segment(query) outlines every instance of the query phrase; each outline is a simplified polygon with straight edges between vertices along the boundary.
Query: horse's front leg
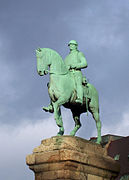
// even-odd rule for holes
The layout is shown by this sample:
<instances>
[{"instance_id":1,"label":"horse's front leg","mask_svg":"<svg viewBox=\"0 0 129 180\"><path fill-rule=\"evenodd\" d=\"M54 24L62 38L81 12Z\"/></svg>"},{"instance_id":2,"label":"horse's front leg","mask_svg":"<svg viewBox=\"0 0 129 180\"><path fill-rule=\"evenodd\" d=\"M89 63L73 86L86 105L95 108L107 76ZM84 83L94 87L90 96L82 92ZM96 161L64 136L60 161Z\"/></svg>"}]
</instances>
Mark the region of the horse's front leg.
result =
<instances>
[{"instance_id":1,"label":"horse's front leg","mask_svg":"<svg viewBox=\"0 0 129 180\"><path fill-rule=\"evenodd\" d=\"M57 124L59 128L59 133L58 131L57 135L60 136L64 134L64 130L62 118L61 113L60 107L64 102L65 99L61 98L59 99L55 102L53 103L54 111L54 117L56 121L56 125Z\"/></svg>"}]
</instances>

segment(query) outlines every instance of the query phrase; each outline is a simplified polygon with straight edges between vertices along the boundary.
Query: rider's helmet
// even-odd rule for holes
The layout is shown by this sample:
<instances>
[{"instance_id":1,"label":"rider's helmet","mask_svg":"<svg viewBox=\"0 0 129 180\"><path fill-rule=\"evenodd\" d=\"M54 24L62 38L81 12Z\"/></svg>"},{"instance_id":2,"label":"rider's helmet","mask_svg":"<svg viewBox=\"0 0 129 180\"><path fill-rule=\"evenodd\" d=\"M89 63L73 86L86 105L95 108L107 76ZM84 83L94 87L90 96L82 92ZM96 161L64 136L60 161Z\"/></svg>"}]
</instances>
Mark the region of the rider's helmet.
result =
<instances>
[{"instance_id":1,"label":"rider's helmet","mask_svg":"<svg viewBox=\"0 0 129 180\"><path fill-rule=\"evenodd\" d=\"M75 44L77 47L78 45L77 41L73 40L70 40L68 44L68 46L71 44Z\"/></svg>"}]
</instances>

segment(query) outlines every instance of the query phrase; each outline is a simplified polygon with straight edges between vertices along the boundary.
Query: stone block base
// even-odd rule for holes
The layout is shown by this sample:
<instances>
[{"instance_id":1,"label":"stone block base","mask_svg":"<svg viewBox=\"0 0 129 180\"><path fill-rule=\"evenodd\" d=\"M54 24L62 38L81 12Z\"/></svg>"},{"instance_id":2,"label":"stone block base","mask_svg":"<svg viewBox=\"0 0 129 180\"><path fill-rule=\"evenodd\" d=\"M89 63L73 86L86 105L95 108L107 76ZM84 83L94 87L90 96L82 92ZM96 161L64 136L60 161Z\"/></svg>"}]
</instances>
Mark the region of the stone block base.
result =
<instances>
[{"instance_id":1,"label":"stone block base","mask_svg":"<svg viewBox=\"0 0 129 180\"><path fill-rule=\"evenodd\" d=\"M41 145L33 150L33 154L27 156L26 158L26 162L29 167L35 174L35 180L54 180L58 179L62 180L65 179L78 180L113 180L117 177L120 168L118 163L113 159L105 154L105 149L101 147L102 146L78 137L66 136L57 136L49 139L46 139L41 142Z\"/></svg>"}]
</instances>

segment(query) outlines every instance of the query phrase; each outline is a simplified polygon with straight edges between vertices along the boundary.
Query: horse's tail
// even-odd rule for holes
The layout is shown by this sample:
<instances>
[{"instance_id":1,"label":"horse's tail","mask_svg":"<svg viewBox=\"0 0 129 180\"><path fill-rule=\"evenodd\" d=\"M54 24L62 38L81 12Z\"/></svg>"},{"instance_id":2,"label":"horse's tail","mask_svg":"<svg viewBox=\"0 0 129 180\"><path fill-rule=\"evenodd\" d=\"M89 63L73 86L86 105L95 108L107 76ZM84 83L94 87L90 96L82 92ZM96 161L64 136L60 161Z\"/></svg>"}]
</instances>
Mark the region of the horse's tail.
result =
<instances>
[{"instance_id":1,"label":"horse's tail","mask_svg":"<svg viewBox=\"0 0 129 180\"><path fill-rule=\"evenodd\" d=\"M99 107L99 102L98 93L96 89L92 84L88 83L89 84L85 85L83 89L84 89L84 93L86 108L87 114L88 116L88 110L89 106L91 106L97 108Z\"/></svg>"},{"instance_id":2,"label":"horse's tail","mask_svg":"<svg viewBox=\"0 0 129 180\"><path fill-rule=\"evenodd\" d=\"M98 92L94 86L92 84L88 83L89 89L88 99L90 99L89 104L89 108L96 109L98 112L99 110L99 97Z\"/></svg>"},{"instance_id":3,"label":"horse's tail","mask_svg":"<svg viewBox=\"0 0 129 180\"><path fill-rule=\"evenodd\" d=\"M86 107L87 117L88 115L88 99L86 94Z\"/></svg>"}]
</instances>

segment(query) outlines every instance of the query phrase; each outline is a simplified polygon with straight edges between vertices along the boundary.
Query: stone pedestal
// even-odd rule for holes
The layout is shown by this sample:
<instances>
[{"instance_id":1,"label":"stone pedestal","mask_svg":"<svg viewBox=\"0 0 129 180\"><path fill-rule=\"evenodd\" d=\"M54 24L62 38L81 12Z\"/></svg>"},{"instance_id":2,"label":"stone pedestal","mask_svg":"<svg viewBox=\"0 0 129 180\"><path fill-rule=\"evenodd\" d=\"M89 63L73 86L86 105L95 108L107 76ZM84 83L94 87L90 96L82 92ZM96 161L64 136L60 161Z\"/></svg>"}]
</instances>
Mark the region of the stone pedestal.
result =
<instances>
[{"instance_id":1,"label":"stone pedestal","mask_svg":"<svg viewBox=\"0 0 129 180\"><path fill-rule=\"evenodd\" d=\"M35 180L53 180L57 179L63 180L65 179L70 180L114 180L117 175L118 175L119 171L119 165L115 160L110 157L106 155L105 149L101 147L101 145L96 144L87 140L77 137L67 136L56 136L49 139L42 140L41 145L36 148L33 150L33 154L27 156L26 158L26 162L29 167L35 174Z\"/></svg>"}]
</instances>

